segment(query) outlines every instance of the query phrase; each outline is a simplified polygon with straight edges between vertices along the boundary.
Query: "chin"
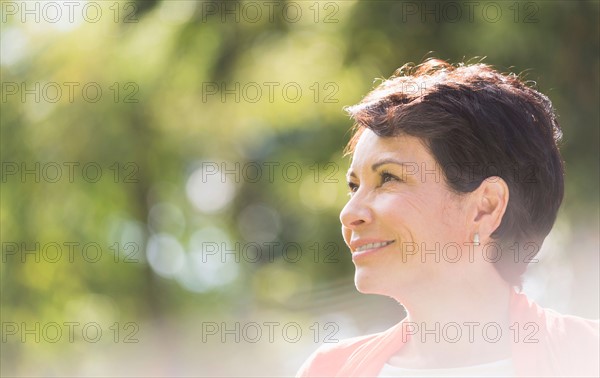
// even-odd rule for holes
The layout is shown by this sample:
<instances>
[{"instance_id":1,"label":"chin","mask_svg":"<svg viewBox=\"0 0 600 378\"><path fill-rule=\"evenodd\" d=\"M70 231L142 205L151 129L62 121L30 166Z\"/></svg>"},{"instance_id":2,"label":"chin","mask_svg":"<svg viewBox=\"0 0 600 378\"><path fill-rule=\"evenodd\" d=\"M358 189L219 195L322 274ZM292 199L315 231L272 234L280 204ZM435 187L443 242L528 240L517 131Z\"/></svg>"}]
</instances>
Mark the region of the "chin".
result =
<instances>
[{"instance_id":1,"label":"chin","mask_svg":"<svg viewBox=\"0 0 600 378\"><path fill-rule=\"evenodd\" d=\"M354 280L356 288L360 293L367 294L382 294L378 288L381 284L380 280L378 280L377 275L373 274L366 269L362 268L356 268Z\"/></svg>"},{"instance_id":2,"label":"chin","mask_svg":"<svg viewBox=\"0 0 600 378\"><path fill-rule=\"evenodd\" d=\"M370 294L381 295L394 298L399 298L405 290L411 290L417 277L413 277L409 278L405 275L389 273L390 271L369 269L370 268L362 266L356 268L354 279L355 286L358 292L365 294ZM403 280L398 277L403 276L407 278Z\"/></svg>"}]
</instances>

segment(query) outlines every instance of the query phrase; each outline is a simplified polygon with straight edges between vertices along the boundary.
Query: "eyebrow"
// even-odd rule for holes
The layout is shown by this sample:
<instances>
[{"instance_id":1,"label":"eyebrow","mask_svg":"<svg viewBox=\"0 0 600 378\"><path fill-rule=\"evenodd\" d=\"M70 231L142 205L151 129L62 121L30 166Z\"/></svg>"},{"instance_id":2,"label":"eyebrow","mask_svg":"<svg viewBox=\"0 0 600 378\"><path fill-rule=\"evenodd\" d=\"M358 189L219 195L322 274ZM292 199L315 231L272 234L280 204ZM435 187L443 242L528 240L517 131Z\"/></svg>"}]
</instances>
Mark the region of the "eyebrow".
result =
<instances>
[{"instance_id":1,"label":"eyebrow","mask_svg":"<svg viewBox=\"0 0 600 378\"><path fill-rule=\"evenodd\" d=\"M372 171L376 171L380 166L388 164L394 164L403 166L408 164L410 163L400 161L392 158L388 158L379 161L375 163L371 166ZM357 176L356 175L353 171L349 170L347 174L347 176L356 178Z\"/></svg>"}]
</instances>

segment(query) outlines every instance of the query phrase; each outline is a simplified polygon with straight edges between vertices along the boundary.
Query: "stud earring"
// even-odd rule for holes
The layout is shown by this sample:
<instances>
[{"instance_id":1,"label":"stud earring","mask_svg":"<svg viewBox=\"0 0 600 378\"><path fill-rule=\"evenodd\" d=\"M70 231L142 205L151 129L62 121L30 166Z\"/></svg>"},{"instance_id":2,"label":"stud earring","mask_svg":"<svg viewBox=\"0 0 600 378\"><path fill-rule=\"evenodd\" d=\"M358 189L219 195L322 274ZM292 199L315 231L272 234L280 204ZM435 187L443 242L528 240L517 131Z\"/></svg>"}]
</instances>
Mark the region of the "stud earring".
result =
<instances>
[{"instance_id":1,"label":"stud earring","mask_svg":"<svg viewBox=\"0 0 600 378\"><path fill-rule=\"evenodd\" d=\"M473 242L475 246L479 246L480 244L480 240L479 233L476 232L474 235L473 240Z\"/></svg>"}]
</instances>

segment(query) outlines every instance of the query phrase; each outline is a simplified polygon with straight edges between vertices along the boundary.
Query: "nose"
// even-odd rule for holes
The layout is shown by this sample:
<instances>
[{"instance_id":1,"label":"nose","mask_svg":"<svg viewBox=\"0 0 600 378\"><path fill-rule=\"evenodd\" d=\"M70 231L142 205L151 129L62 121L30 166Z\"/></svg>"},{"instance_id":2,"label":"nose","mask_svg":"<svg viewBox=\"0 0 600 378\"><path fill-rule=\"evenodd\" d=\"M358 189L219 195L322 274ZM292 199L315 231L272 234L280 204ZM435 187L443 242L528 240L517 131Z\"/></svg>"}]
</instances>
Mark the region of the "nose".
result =
<instances>
[{"instance_id":1,"label":"nose","mask_svg":"<svg viewBox=\"0 0 600 378\"><path fill-rule=\"evenodd\" d=\"M346 204L340 213L340 220L343 227L353 230L362 225L371 222L372 218L372 213L364 198L356 192Z\"/></svg>"}]
</instances>

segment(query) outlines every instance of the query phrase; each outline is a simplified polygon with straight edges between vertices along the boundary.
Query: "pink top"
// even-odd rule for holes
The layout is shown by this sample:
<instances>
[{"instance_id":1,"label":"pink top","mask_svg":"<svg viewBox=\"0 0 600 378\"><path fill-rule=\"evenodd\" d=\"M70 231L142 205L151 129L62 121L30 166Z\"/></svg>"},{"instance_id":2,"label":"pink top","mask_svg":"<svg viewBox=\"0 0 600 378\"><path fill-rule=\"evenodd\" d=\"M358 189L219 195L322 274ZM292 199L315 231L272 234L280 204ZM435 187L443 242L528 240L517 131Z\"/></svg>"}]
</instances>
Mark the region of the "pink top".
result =
<instances>
[{"instance_id":1,"label":"pink top","mask_svg":"<svg viewBox=\"0 0 600 378\"><path fill-rule=\"evenodd\" d=\"M576 316L562 315L552 310L540 307L525 295L512 289L510 305L510 323L522 325L535 322L539 328L535 333L536 342L517 342L512 345L512 359L517 377L564 376L600 376L599 349L599 321L584 319ZM375 334L347 339L335 344L325 344L312 354L297 373L297 377L376 377L388 359L400 349L407 338L402 336L404 323L400 322L388 330Z\"/></svg>"}]
</instances>

